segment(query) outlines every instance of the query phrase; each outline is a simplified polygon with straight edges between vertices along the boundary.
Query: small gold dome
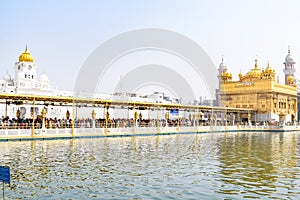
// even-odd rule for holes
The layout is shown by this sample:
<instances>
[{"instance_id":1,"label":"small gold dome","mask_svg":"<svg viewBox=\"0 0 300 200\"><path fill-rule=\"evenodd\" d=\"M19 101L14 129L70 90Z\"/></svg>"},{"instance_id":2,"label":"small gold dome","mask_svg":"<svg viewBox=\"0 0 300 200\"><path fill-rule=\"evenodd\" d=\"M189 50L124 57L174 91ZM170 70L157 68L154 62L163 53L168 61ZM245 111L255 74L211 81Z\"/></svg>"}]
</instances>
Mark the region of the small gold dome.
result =
<instances>
[{"instance_id":1,"label":"small gold dome","mask_svg":"<svg viewBox=\"0 0 300 200\"><path fill-rule=\"evenodd\" d=\"M231 75L233 74L229 73L227 70L223 72L222 76L224 77L228 77L228 78L233 76Z\"/></svg>"},{"instance_id":2,"label":"small gold dome","mask_svg":"<svg viewBox=\"0 0 300 200\"><path fill-rule=\"evenodd\" d=\"M228 70L224 71L221 75L222 80L225 81L231 81L232 79L232 74L228 72Z\"/></svg>"},{"instance_id":3,"label":"small gold dome","mask_svg":"<svg viewBox=\"0 0 300 200\"><path fill-rule=\"evenodd\" d=\"M265 73L267 73L271 74L275 73L275 70L270 67L269 62L268 63L266 70L265 68Z\"/></svg>"},{"instance_id":4,"label":"small gold dome","mask_svg":"<svg viewBox=\"0 0 300 200\"><path fill-rule=\"evenodd\" d=\"M239 79L241 80L243 77L242 73L240 72L238 75Z\"/></svg>"},{"instance_id":5,"label":"small gold dome","mask_svg":"<svg viewBox=\"0 0 300 200\"><path fill-rule=\"evenodd\" d=\"M19 62L33 62L34 60L34 59L30 53L28 52L27 48L27 46L25 50L19 57Z\"/></svg>"},{"instance_id":6,"label":"small gold dome","mask_svg":"<svg viewBox=\"0 0 300 200\"><path fill-rule=\"evenodd\" d=\"M287 78L288 85L289 84L293 84L294 82L294 77L291 75L290 74Z\"/></svg>"}]
</instances>

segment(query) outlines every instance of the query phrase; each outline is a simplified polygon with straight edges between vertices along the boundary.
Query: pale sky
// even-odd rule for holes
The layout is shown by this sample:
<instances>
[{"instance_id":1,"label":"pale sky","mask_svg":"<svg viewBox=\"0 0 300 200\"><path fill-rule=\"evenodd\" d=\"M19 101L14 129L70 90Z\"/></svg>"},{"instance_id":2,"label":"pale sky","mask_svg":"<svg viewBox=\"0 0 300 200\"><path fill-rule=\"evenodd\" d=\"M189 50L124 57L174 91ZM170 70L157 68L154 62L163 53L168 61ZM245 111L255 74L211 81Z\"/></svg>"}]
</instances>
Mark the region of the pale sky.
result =
<instances>
[{"instance_id":1,"label":"pale sky","mask_svg":"<svg viewBox=\"0 0 300 200\"><path fill-rule=\"evenodd\" d=\"M123 32L141 28L158 28L172 30L185 35L199 44L207 53L218 68L222 55L224 56L224 61L236 80L240 71L244 74L254 66L254 59L258 58L259 67L266 68L268 60L283 82L283 64L289 45L294 59L299 63L300 51L300 0L251 0L247 1L233 0L154 0L148 1L142 0L73 1L60 1L56 0L46 1L38 1L28 0L24 1L10 0L0 2L0 76L4 75L7 71L14 76L14 64L27 45L30 52L34 57L38 67L38 74L46 73L52 84L56 87L63 90L73 90L75 80L80 69L84 62L93 50L108 39ZM297 73L297 79L300 73L300 64L296 63Z\"/></svg>"}]
</instances>

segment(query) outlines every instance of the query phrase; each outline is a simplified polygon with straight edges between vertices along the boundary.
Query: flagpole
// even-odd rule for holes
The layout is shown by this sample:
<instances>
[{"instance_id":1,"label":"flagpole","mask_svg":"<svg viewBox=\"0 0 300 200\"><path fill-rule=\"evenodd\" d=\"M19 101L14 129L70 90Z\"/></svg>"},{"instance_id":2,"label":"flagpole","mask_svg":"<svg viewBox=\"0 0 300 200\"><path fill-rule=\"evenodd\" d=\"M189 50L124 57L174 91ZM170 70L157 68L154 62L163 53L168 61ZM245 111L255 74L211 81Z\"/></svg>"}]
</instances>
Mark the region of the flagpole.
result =
<instances>
[{"instance_id":1,"label":"flagpole","mask_svg":"<svg viewBox=\"0 0 300 200\"><path fill-rule=\"evenodd\" d=\"M2 181L3 183L3 200L5 200L4 189L4 181Z\"/></svg>"}]
</instances>

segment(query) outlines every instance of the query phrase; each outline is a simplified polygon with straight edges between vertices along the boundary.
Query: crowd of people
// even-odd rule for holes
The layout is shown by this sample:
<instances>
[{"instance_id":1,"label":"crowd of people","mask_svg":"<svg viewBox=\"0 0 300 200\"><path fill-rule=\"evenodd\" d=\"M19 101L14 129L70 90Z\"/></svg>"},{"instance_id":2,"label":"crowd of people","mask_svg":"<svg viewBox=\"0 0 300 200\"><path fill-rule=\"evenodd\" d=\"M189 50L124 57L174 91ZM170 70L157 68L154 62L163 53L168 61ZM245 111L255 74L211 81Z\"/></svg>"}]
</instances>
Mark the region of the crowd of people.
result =
<instances>
[{"instance_id":1,"label":"crowd of people","mask_svg":"<svg viewBox=\"0 0 300 200\"><path fill-rule=\"evenodd\" d=\"M167 126L171 127L184 126L194 126L195 121L190 120L185 118L181 119L166 120L164 119L137 119L135 123L133 119L118 118L116 119L97 119L93 120L92 118L82 118L74 119L74 124L72 119L62 118L63 119L51 118L45 118L43 122L43 119L38 117L33 122L33 118L16 118L2 117L0 120L0 129L31 129L34 125L34 128L39 129L43 127L43 123L45 128L53 129L54 128L72 128L73 124L75 128L121 128L138 126L139 127L156 127L158 126L163 127ZM198 124L207 125L207 124L199 120Z\"/></svg>"},{"instance_id":2,"label":"crowd of people","mask_svg":"<svg viewBox=\"0 0 300 200\"><path fill-rule=\"evenodd\" d=\"M214 122L206 120L199 120L197 121L186 118L172 119L137 119L135 123L133 119L120 118L114 119L107 119L99 118L94 120L91 118L76 118L73 123L72 119L62 118L63 119L51 118L45 118L43 123L43 118L37 117L33 123L33 118L11 118L3 116L0 120L0 129L30 129L34 127L35 129L39 129L43 127L50 129L59 128L72 128L73 124L75 128L122 128L138 126L139 127L161 127L194 126L206 126L215 125L219 126L232 125L248 125L250 124L246 121L238 123L237 122L233 123L229 121L216 121ZM278 123L263 122L261 123L256 123L256 125L278 125ZM251 122L253 126L255 122Z\"/></svg>"}]
</instances>

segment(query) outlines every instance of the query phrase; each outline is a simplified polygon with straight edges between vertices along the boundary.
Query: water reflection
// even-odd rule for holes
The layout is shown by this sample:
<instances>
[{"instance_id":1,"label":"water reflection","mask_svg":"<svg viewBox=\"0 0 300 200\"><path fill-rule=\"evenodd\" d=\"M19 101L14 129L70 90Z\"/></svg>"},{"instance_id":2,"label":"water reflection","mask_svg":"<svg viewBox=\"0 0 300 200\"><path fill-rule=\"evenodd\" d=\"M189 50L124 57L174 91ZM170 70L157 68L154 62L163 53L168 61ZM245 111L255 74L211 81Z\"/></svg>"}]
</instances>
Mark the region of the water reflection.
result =
<instances>
[{"instance_id":1,"label":"water reflection","mask_svg":"<svg viewBox=\"0 0 300 200\"><path fill-rule=\"evenodd\" d=\"M1 143L0 154L0 160L3 165L9 165L11 169L12 188L6 192L8 199L156 199L184 199L221 199L226 198L233 199L256 198L266 197L271 198L299 198L299 138L298 133L278 133L274 134L266 133L217 133L219 134L180 135L141 137L112 138L63 140L8 142Z\"/></svg>"},{"instance_id":2,"label":"water reflection","mask_svg":"<svg viewBox=\"0 0 300 200\"><path fill-rule=\"evenodd\" d=\"M242 133L238 134L227 134L226 137L219 138L218 143L220 146L218 154L221 168L220 172L222 184L220 186L217 191L223 194L235 194L241 197L259 197L260 195L272 197L289 196L294 196L300 194L297 190L299 189L299 169L298 164L299 160L298 149L298 133Z\"/></svg>"}]
</instances>

